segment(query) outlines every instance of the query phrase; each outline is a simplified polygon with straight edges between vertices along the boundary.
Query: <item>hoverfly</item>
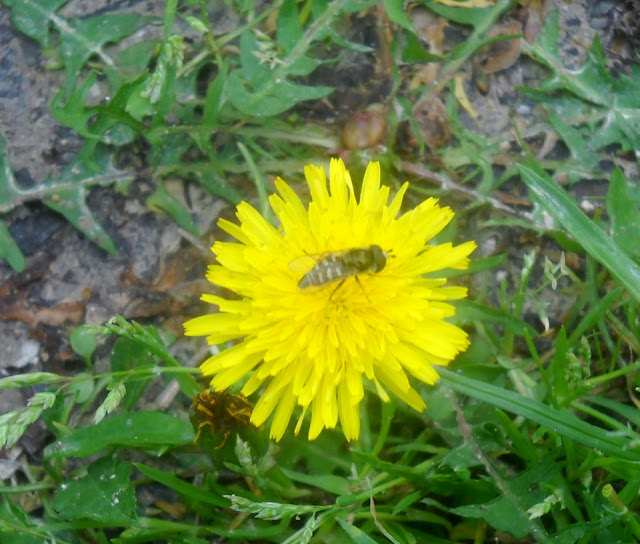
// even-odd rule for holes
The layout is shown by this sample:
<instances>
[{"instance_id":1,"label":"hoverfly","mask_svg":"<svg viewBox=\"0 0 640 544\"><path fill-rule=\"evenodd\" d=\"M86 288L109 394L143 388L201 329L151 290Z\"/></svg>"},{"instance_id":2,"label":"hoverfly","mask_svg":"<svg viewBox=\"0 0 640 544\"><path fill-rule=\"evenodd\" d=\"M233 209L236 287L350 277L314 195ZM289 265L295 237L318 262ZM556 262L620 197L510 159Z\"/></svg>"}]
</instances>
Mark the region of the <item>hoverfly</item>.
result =
<instances>
[{"instance_id":1,"label":"hoverfly","mask_svg":"<svg viewBox=\"0 0 640 544\"><path fill-rule=\"evenodd\" d=\"M313 286L318 287L324 286L336 281L340 280L340 284L335 289L339 288L346 279L352 276L356 278L360 274L366 274L377 273L384 269L388 256L388 252L383 250L377 245L369 245L371 246L324 253L318 256L315 263L298 282L298 289L305 289ZM306 255L307 259L314 256ZM292 264L298 260L295 259Z\"/></svg>"},{"instance_id":2,"label":"hoverfly","mask_svg":"<svg viewBox=\"0 0 640 544\"><path fill-rule=\"evenodd\" d=\"M228 437L232 431L244 429L256 429L250 420L253 407L247 398L242 395L232 393L228 390L218 392L208 389L196 395L193 400L189 414L192 425L197 432L194 443L199 441L202 431L207 427L210 438L222 432L222 441L215 449L221 449L225 444Z\"/></svg>"}]
</instances>

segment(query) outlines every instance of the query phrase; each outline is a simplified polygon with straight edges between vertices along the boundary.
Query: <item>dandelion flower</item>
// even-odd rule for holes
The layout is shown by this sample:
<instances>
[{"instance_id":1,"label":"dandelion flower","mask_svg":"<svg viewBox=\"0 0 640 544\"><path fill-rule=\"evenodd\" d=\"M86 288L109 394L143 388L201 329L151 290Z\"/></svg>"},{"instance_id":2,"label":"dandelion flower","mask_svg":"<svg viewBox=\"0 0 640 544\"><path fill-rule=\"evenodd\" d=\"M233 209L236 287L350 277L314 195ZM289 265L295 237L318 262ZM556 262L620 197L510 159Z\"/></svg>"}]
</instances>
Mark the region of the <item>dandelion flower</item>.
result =
<instances>
[{"instance_id":1,"label":"dandelion flower","mask_svg":"<svg viewBox=\"0 0 640 544\"><path fill-rule=\"evenodd\" d=\"M210 385L219 392L244 379L242 394L248 396L260 389L260 397L253 410L250 422L259 427L273 414L269 436L278 441L283 436L297 404L302 409L294 432L299 433L306 411L311 411L308 439L315 439L324 428L334 428L339 421L346 440L358 439L360 431L359 405L364 396L364 378L373 384L382 401L389 401L389 391L419 412L426 404L410 382L410 376L429 385L439 380L435 365L445 366L469 346L467 333L444 320L455 312L447 301L466 297L466 288L448 285L433 273L444 269L466 269L475 243L427 245L453 218L453 212L430 198L402 215L399 211L409 183L405 183L389 203L389 187L380 185L380 163L369 163L358 199L351 180L342 160L331 160L329 188L323 168L310 165L304 169L312 200L307 208L282 178L275 181L278 192L268 199L280 225L276 229L245 201L236 208L239 225L222 219L218 225L239 242L216 242L212 248L218 263L210 266L206 277L213 284L238 294L231 300L207 293L201 299L218 307L218 312L185 322L186 335L206 335L210 345L239 340L236 344L207 359L201 366L202 374L214 376Z\"/></svg>"}]
</instances>

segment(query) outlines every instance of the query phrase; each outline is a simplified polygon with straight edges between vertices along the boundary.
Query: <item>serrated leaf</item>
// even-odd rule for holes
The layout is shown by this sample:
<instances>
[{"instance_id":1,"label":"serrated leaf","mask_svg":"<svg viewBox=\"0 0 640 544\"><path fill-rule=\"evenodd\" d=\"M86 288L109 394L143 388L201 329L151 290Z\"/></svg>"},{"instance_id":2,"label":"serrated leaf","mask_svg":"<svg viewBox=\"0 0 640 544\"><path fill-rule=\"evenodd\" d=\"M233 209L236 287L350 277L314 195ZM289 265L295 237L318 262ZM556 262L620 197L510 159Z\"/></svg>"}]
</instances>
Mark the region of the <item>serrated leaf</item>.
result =
<instances>
[{"instance_id":1,"label":"serrated leaf","mask_svg":"<svg viewBox=\"0 0 640 544\"><path fill-rule=\"evenodd\" d=\"M88 194L85 184L77 186L59 190L55 199L50 199L43 201L47 206L61 214L79 230L85 234L88 238L97 244L106 251L111 254L116 254L117 250L112 240L104 230L97 220L86 201ZM85 175L89 176L89 172L84 172Z\"/></svg>"},{"instance_id":2,"label":"serrated leaf","mask_svg":"<svg viewBox=\"0 0 640 544\"><path fill-rule=\"evenodd\" d=\"M116 169L107 161L109 157L105 154L99 164L90 163L79 155L62 173L58 179L45 182L53 196L43 201L47 206L60 213L78 229L90 239L111 254L115 254L117 250L111 239L99 223L86 202L90 187L98 185L106 185L116 182L120 183L131 180L132 176Z\"/></svg>"},{"instance_id":3,"label":"serrated leaf","mask_svg":"<svg viewBox=\"0 0 640 544\"><path fill-rule=\"evenodd\" d=\"M97 162L90 162L80 153L72 163L67 166L59 178L45 180L27 188L19 187L9 165L5 140L0 134L0 213L6 212L23 203L34 200L44 200L45 204L63 215L79 230L105 250L111 253L116 253L115 245L97 221L86 201L90 186L129 182L133 176L114 168L107 153L97 157ZM11 244L9 240L4 250L12 252ZM20 264L20 256L14 255L16 265Z\"/></svg>"},{"instance_id":4,"label":"serrated leaf","mask_svg":"<svg viewBox=\"0 0 640 544\"><path fill-rule=\"evenodd\" d=\"M542 501L545 495L538 485L540 482L547 481L560 471L560 466L555 459L550 457L514 478L502 481L509 491L508 496L501 496L485 504L477 504L459 507L451 510L459 515L471 517L482 518L493 527L517 538L523 538L529 534L539 532L543 530L538 523L529 519L527 509Z\"/></svg>"},{"instance_id":5,"label":"serrated leaf","mask_svg":"<svg viewBox=\"0 0 640 544\"><path fill-rule=\"evenodd\" d=\"M84 19L77 19L72 22L68 21L62 21L56 17L52 21L60 34L60 42L61 56L64 62L67 75L66 89L69 94L75 87L77 78L88 59L96 54L106 67L114 67L114 61L103 51L103 46L108 43L114 43L127 36L131 35L143 26L157 20L156 18L134 14L117 14L106 14Z\"/></svg>"},{"instance_id":6,"label":"serrated leaf","mask_svg":"<svg viewBox=\"0 0 640 544\"><path fill-rule=\"evenodd\" d=\"M637 92L638 78L640 78L640 70L638 66L632 66L629 75L623 74L614 77L607 68L602 46L599 36L595 35L586 60L578 70L570 70L565 67L558 50L558 39L559 17L557 10L547 16L537 40L530 47L530 51L535 58L552 69L554 75L541 86L546 90L561 90L568 91L585 100L601 106L617 108L636 108L640 101ZM616 101L611 101L614 96Z\"/></svg>"},{"instance_id":7,"label":"serrated leaf","mask_svg":"<svg viewBox=\"0 0 640 544\"><path fill-rule=\"evenodd\" d=\"M107 71L112 73L115 69L115 63L105 52L103 48L104 44L117 42L123 38L132 34L145 25L159 20L155 17L118 13L101 15L84 19L68 20L55 12L68 0L2 0L3 3L11 8L11 19L16 28L37 41L45 48L51 48L49 26L53 25L59 33L61 56L67 74L66 93L73 92L79 74L89 58L95 55L99 58Z\"/></svg>"},{"instance_id":8,"label":"serrated leaf","mask_svg":"<svg viewBox=\"0 0 640 544\"><path fill-rule=\"evenodd\" d=\"M261 51L255 36L248 30L241 35L240 47L241 68L230 73L225 84L224 97L243 113L259 117L276 115L285 111L302 101L321 98L332 92L333 87L317 86L309 86L291 82L286 78L292 75L305 75L311 72L320 62L306 57L302 51L288 55L286 60L272 67L261 59ZM292 42L295 32L292 31L292 35L287 38L292 48L297 50L300 41L313 39L305 34L298 42Z\"/></svg>"},{"instance_id":9,"label":"serrated leaf","mask_svg":"<svg viewBox=\"0 0 640 544\"><path fill-rule=\"evenodd\" d=\"M63 101L63 90L52 99L51 110L55 119L62 124L71 128L86 138L79 155L88 160L92 159L96 146L100 141L112 145L123 145L133 140L135 132L142 133L147 132L147 127L127 112L128 102L134 92L139 91L139 86L148 76L144 73L136 79L121 86L108 104L88 108L86 105L88 92L97 80L97 73L93 70L82 84ZM119 129L116 133L114 127Z\"/></svg>"},{"instance_id":10,"label":"serrated leaf","mask_svg":"<svg viewBox=\"0 0 640 544\"><path fill-rule=\"evenodd\" d=\"M49 24L55 13L62 6L69 0L2 0L2 3L11 8L11 20L14 26L23 33L39 42L43 48L49 49L51 45L50 41Z\"/></svg>"},{"instance_id":11,"label":"serrated leaf","mask_svg":"<svg viewBox=\"0 0 640 544\"><path fill-rule=\"evenodd\" d=\"M113 455L100 459L88 467L86 476L62 482L55 496L55 508L63 519L70 520L90 519L101 523L118 526L127 525L136 519L135 508L136 504L135 489L130 480L131 472L131 464L127 462L117 462Z\"/></svg>"},{"instance_id":12,"label":"serrated leaf","mask_svg":"<svg viewBox=\"0 0 640 544\"><path fill-rule=\"evenodd\" d=\"M586 151L580 154L591 164L598 156L589 157L588 153L599 150L613 143L619 143L625 151L636 150L640 144L640 97L637 90L640 85L640 66L632 64L628 72L612 75L608 68L599 36L596 33L586 60L578 69L566 69L558 49L559 37L558 11L554 11L547 16L537 39L533 44L525 46L534 58L551 69L552 75L541 85L539 90L527 90L528 94L538 101L552 105L558 116L564 119L571 116L599 120L590 126L586 136L575 139L576 133L563 135L573 153L580 148ZM576 160L578 167L584 167L581 161ZM570 100L571 96L580 100Z\"/></svg>"},{"instance_id":13,"label":"serrated leaf","mask_svg":"<svg viewBox=\"0 0 640 544\"><path fill-rule=\"evenodd\" d=\"M194 437L194 432L190 423L176 418L167 414L156 412L137 412L128 414L120 414L110 417L91 427L74 430L71 434L59 440L45 449L45 457L52 458L77 457L85 457L98 452L107 447L119 447L141 449L163 448L173 446L181 446L193 443Z\"/></svg>"},{"instance_id":14,"label":"serrated leaf","mask_svg":"<svg viewBox=\"0 0 640 544\"><path fill-rule=\"evenodd\" d=\"M556 173L567 171L571 176L571 182L579 181L580 177L588 176L590 172L597 168L599 160L598 156L590 147L582 133L577 129L565 123L561 116L554 112L550 112L549 117L549 122L560 136L570 151L572 160L566 168L560 167Z\"/></svg>"},{"instance_id":15,"label":"serrated leaf","mask_svg":"<svg viewBox=\"0 0 640 544\"><path fill-rule=\"evenodd\" d=\"M95 115L95 110L86 106L88 92L97 80L97 72L92 70L89 75L79 87L69 94L68 98L62 104L64 92L61 90L55 95L51 103L51 111L54 118L61 124L71 128L79 134L87 138L98 138L88 129L89 119Z\"/></svg>"},{"instance_id":16,"label":"serrated leaf","mask_svg":"<svg viewBox=\"0 0 640 544\"><path fill-rule=\"evenodd\" d=\"M326 96L333 91L333 87L319 86L313 87L300 85L284 80L277 83L271 83L260 88L249 89L241 79L239 74L236 70L230 74L225 87L225 94L230 102L240 111L245 114L259 117L276 115L288 110L299 102L309 100L318 99Z\"/></svg>"}]
</instances>

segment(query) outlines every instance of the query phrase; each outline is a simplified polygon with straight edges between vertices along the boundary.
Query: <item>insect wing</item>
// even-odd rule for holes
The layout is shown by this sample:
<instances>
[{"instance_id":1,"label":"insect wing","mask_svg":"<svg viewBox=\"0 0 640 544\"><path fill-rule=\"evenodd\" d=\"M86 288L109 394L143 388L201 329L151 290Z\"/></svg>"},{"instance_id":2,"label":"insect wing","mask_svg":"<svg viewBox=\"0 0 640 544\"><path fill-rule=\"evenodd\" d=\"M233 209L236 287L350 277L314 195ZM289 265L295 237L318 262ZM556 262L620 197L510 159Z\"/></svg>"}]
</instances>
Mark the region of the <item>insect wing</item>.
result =
<instances>
[{"instance_id":1,"label":"insect wing","mask_svg":"<svg viewBox=\"0 0 640 544\"><path fill-rule=\"evenodd\" d=\"M300 273L305 273L312 269L322 258L326 253L324 254L310 255L308 254L302 255L293 259L288 265L289 269L295 272Z\"/></svg>"}]
</instances>

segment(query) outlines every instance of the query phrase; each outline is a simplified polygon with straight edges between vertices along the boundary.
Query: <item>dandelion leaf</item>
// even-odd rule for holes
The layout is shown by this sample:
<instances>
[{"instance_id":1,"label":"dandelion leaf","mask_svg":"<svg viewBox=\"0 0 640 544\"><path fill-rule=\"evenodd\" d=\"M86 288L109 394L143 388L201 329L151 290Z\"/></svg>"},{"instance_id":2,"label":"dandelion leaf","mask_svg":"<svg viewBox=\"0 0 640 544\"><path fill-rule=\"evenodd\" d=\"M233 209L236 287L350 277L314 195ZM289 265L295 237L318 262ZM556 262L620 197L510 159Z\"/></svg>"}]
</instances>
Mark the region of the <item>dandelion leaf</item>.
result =
<instances>
[{"instance_id":1,"label":"dandelion leaf","mask_svg":"<svg viewBox=\"0 0 640 544\"><path fill-rule=\"evenodd\" d=\"M125 413L106 418L96 425L76 430L52 444L45 449L45 457L51 458L72 457L85 457L98 452L108 447L119 447L139 449L164 448L171 446L179 446L193 443L194 433L191 424L164 413L143 411L132 413Z\"/></svg>"},{"instance_id":2,"label":"dandelion leaf","mask_svg":"<svg viewBox=\"0 0 640 544\"><path fill-rule=\"evenodd\" d=\"M86 200L88 196L90 187L97 185L106 185L119 181L129 181L131 177L118 170L108 161L102 161L101 168L96 168L93 163L85 160L81 155L63 171L61 177L52 182L44 182L56 191L51 191L51 197L43 201L47 206L61 214L79 230L106 251L112 254L117 252L114 243L95 217Z\"/></svg>"},{"instance_id":3,"label":"dandelion leaf","mask_svg":"<svg viewBox=\"0 0 640 544\"><path fill-rule=\"evenodd\" d=\"M640 85L640 66L631 64L627 73L613 75L607 66L600 37L596 34L584 63L576 69L566 67L559 51L559 19L556 11L546 18L537 40L529 46L531 55L551 70L551 76L536 89L523 88L533 99L552 108L550 122L570 150L572 159L557 170L556 175L567 174L569 182L575 182L589 174L598 174L597 152L613 144L618 144L624 153L640 148L640 94L636 91Z\"/></svg>"},{"instance_id":4,"label":"dandelion leaf","mask_svg":"<svg viewBox=\"0 0 640 544\"><path fill-rule=\"evenodd\" d=\"M88 60L94 55L98 57L108 75L113 75L117 72L115 62L103 49L106 44L117 42L123 38L132 34L145 25L157 20L157 18L132 14L105 14L83 19L68 20L55 12L68 0L2 0L11 10L11 19L16 28L42 45L46 50L52 46L50 25L58 32L60 44L60 60L64 65L67 76L66 89L67 94L74 90L78 76Z\"/></svg>"},{"instance_id":5,"label":"dandelion leaf","mask_svg":"<svg viewBox=\"0 0 640 544\"><path fill-rule=\"evenodd\" d=\"M11 8L11 21L15 27L26 35L37 41L44 48L50 48L51 46L49 23L54 17L56 10L68 2L66 0L2 0L2 3Z\"/></svg>"},{"instance_id":6,"label":"dandelion leaf","mask_svg":"<svg viewBox=\"0 0 640 544\"><path fill-rule=\"evenodd\" d=\"M561 466L550 457L511 480L502 480L508 494L502 495L487 503L463 506L451 510L457 514L469 517L481 518L496 529L509 534L517 538L523 538L532 533L543 531L538 522L530 519L527 509L544 500L545 493L539 486L540 482L546 482L559 472Z\"/></svg>"},{"instance_id":7,"label":"dandelion leaf","mask_svg":"<svg viewBox=\"0 0 640 544\"><path fill-rule=\"evenodd\" d=\"M307 57L302 54L287 56L287 60L282 60L276 52L267 49L268 45L259 42L251 31L244 31L240 41L240 55L241 67L230 73L225 86L225 97L240 111L248 115L263 116L272 116L284 112L300 102L324 97L332 91L333 87L319 86L311 86L295 83L287 79L290 76L307 75L319 65L320 61ZM285 43L294 44L291 50L297 50L297 31L290 29L289 33L285 33ZM300 40L307 39L303 36Z\"/></svg>"},{"instance_id":8,"label":"dandelion leaf","mask_svg":"<svg viewBox=\"0 0 640 544\"><path fill-rule=\"evenodd\" d=\"M120 525L130 523L136 519L135 508L136 504L135 489L130 480L131 472L131 464L127 462L118 462L113 455L99 459L87 468L87 475L61 483L55 497L55 508L62 518L68 520L78 520L85 519L97 521L106 524Z\"/></svg>"}]
</instances>

